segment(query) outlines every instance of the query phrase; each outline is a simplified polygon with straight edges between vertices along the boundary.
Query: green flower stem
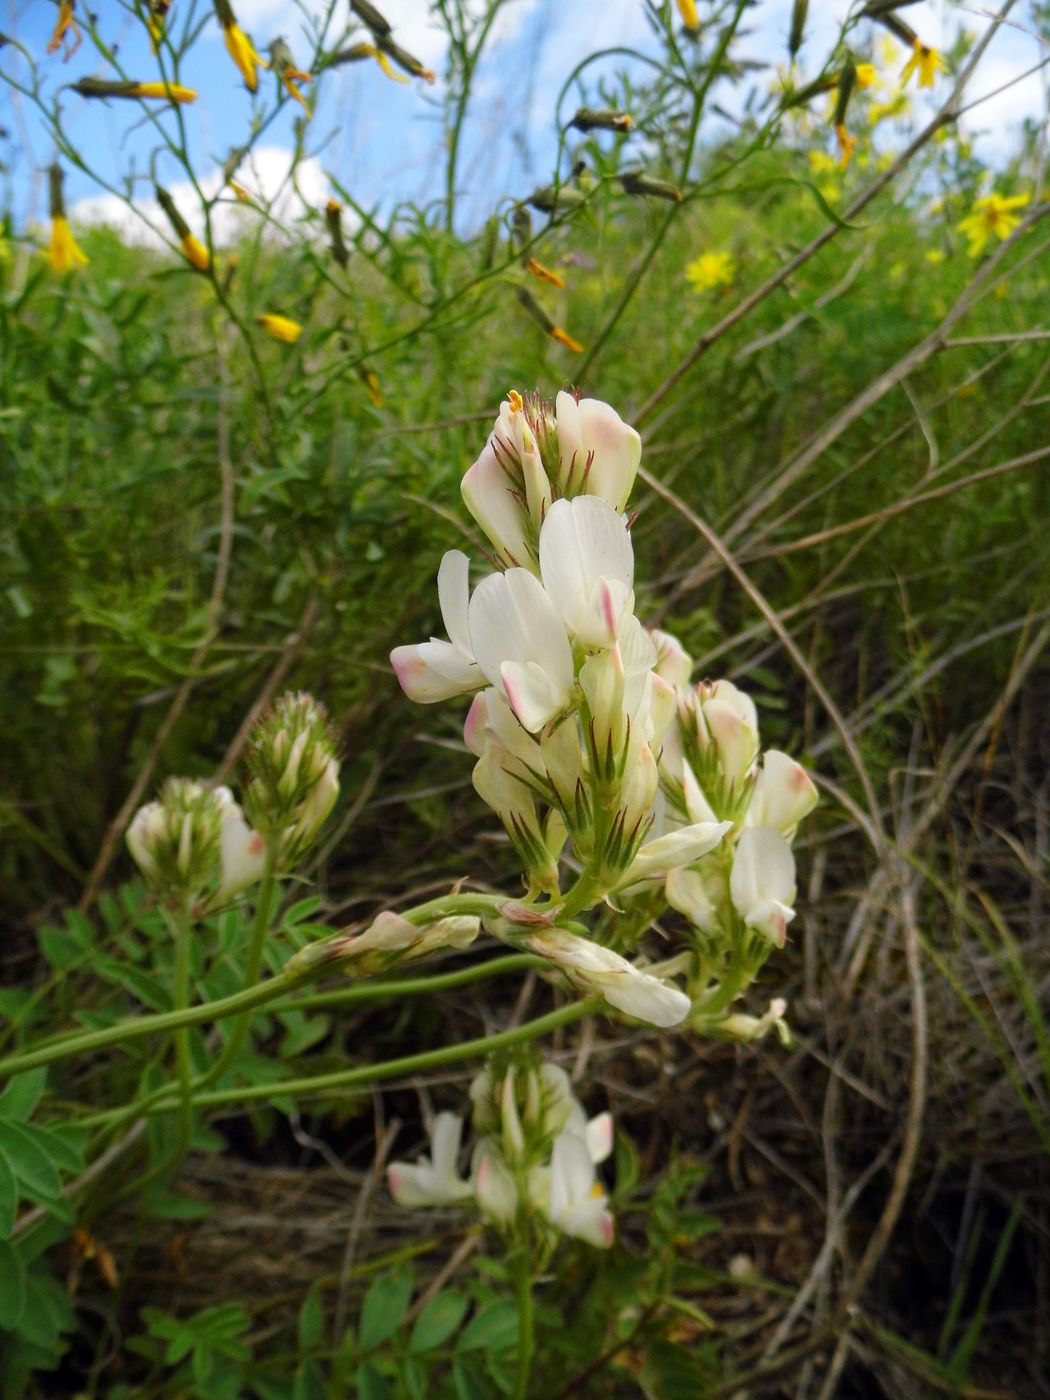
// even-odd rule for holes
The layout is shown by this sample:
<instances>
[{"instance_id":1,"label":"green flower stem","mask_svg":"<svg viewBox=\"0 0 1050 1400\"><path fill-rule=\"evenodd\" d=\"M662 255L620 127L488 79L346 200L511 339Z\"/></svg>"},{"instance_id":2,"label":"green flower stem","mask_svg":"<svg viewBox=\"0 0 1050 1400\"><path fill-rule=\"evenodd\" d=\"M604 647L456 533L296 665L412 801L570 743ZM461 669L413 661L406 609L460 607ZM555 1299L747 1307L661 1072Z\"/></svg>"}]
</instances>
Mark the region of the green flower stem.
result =
<instances>
[{"instance_id":1,"label":"green flower stem","mask_svg":"<svg viewBox=\"0 0 1050 1400\"><path fill-rule=\"evenodd\" d=\"M156 1180L164 1177L177 1168L189 1149L192 1138L194 1101L194 1089L188 1025L175 1027L172 1037L178 1093L178 1133L173 1147L143 1175L117 1195L117 1201L132 1193L139 1193ZM186 907L180 907L176 913L168 913L167 918L173 939L175 955L174 978L174 1009L176 1013L186 1011L189 995L190 971L190 941L193 935L193 925Z\"/></svg>"},{"instance_id":2,"label":"green flower stem","mask_svg":"<svg viewBox=\"0 0 1050 1400\"><path fill-rule=\"evenodd\" d=\"M276 873L278 850L277 845L270 845L267 849L264 868L260 883L251 938L244 968L243 991L247 992L258 986L266 942L271 926L271 916L278 888ZM249 1032L253 1015L252 1009L248 1008L240 1013L234 1023L228 1041L217 1059L200 1082L206 1084L217 1080L237 1057Z\"/></svg>"},{"instance_id":3,"label":"green flower stem","mask_svg":"<svg viewBox=\"0 0 1050 1400\"><path fill-rule=\"evenodd\" d=\"M539 1038L599 1010L604 1004L599 998L575 1002L520 1026L500 1033L384 1062L318 1075L254 1085L207 1091L194 1097L197 1108L222 1108L256 1102L272 1102L275 1098L298 1097L344 1091L356 1087L367 1088L383 1081L412 1075L481 1057L503 1048ZM75 1120L78 1127L97 1127L106 1125L121 1115L146 1111L150 1114L169 1112L174 1105L172 1098L162 1098L153 1102L115 1109Z\"/></svg>"},{"instance_id":4,"label":"green flower stem","mask_svg":"<svg viewBox=\"0 0 1050 1400\"><path fill-rule=\"evenodd\" d=\"M527 1400L534 1349L534 1329L532 1264L530 1251L526 1245L519 1250L514 1262L515 1295L519 1322L515 1378L513 1394L514 1400Z\"/></svg>"},{"instance_id":5,"label":"green flower stem","mask_svg":"<svg viewBox=\"0 0 1050 1400\"><path fill-rule=\"evenodd\" d=\"M264 1006L335 970L333 965L320 962L312 966L294 968L231 996L180 1010L132 1017L104 1029L73 1033L32 1050L0 1058L0 1078L6 1078L31 1069L156 1034L165 1034L183 1026L214 1022ZM340 999L341 1005L419 995L510 972L530 969L543 961L518 955L485 962L434 977L362 983L336 992L316 994ZM486 914L505 901L504 896L449 896L409 911L404 917L412 923L426 923L428 915L420 915L420 910L450 914L479 912L475 906L484 897ZM301 1009L297 1001L274 1009Z\"/></svg>"},{"instance_id":6,"label":"green flower stem","mask_svg":"<svg viewBox=\"0 0 1050 1400\"><path fill-rule=\"evenodd\" d=\"M459 987L500 975L530 971L548 964L545 959L529 954L513 954L433 976L354 986L348 988L310 993L281 1002L271 1008L275 1013L287 1011L314 1011L341 1007L374 1000L394 1000L409 996L423 995Z\"/></svg>"}]
</instances>

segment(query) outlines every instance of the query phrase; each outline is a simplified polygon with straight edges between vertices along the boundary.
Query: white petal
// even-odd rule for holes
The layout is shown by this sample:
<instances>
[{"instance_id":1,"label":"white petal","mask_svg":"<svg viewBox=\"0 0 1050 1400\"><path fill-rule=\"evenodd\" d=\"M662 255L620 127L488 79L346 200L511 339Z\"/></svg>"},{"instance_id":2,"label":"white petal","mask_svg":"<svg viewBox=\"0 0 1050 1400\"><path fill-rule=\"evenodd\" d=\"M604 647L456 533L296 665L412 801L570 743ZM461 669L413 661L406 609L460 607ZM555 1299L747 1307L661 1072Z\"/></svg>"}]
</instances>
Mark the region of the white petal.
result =
<instances>
[{"instance_id":1,"label":"white petal","mask_svg":"<svg viewBox=\"0 0 1050 1400\"><path fill-rule=\"evenodd\" d=\"M531 555L525 536L525 519L521 505L490 443L461 480L461 492L466 506L504 562L514 565L528 565Z\"/></svg>"},{"instance_id":2,"label":"white petal","mask_svg":"<svg viewBox=\"0 0 1050 1400\"><path fill-rule=\"evenodd\" d=\"M691 865L715 848L732 826L732 822L700 822L668 832L644 844L620 883L624 886L640 880L662 876L672 869Z\"/></svg>"},{"instance_id":3,"label":"white petal","mask_svg":"<svg viewBox=\"0 0 1050 1400\"><path fill-rule=\"evenodd\" d=\"M518 1205L517 1191L514 1180L494 1146L489 1143L481 1153L478 1161L474 1182L474 1192L483 1216L497 1223L507 1223L514 1219Z\"/></svg>"},{"instance_id":4,"label":"white petal","mask_svg":"<svg viewBox=\"0 0 1050 1400\"><path fill-rule=\"evenodd\" d=\"M540 535L540 567L545 589L566 625L588 646L608 646L614 643L619 619L628 604L633 584L633 550L625 521L610 505L594 496L581 496L571 500L561 499L550 507Z\"/></svg>"},{"instance_id":5,"label":"white petal","mask_svg":"<svg viewBox=\"0 0 1050 1400\"><path fill-rule=\"evenodd\" d=\"M795 862L788 842L777 832L767 827L744 828L735 847L733 865L730 877L730 896L734 906L747 925L763 933L779 946L783 944L787 924L794 916L793 903L795 895Z\"/></svg>"},{"instance_id":6,"label":"white petal","mask_svg":"<svg viewBox=\"0 0 1050 1400\"><path fill-rule=\"evenodd\" d=\"M606 1000L625 1014L661 1028L677 1025L689 1014L692 1004L690 998L678 989L651 976L632 968L632 975L623 978L614 985L610 982L603 984L602 990Z\"/></svg>"},{"instance_id":7,"label":"white petal","mask_svg":"<svg viewBox=\"0 0 1050 1400\"><path fill-rule=\"evenodd\" d=\"M440 1175L453 1177L457 1175L456 1164L460 1149L463 1124L463 1119L457 1115L449 1112L441 1112L435 1116L432 1127L432 1160L435 1171Z\"/></svg>"},{"instance_id":8,"label":"white petal","mask_svg":"<svg viewBox=\"0 0 1050 1400\"><path fill-rule=\"evenodd\" d=\"M454 646L467 657L471 659L468 625L469 581L469 560L462 551L452 550L444 554L437 577L439 604L448 637Z\"/></svg>"},{"instance_id":9,"label":"white petal","mask_svg":"<svg viewBox=\"0 0 1050 1400\"><path fill-rule=\"evenodd\" d=\"M261 878L265 864L266 844L264 838L250 828L238 805L231 800L224 806L220 836L220 855L221 883L216 898L225 899L253 884Z\"/></svg>"},{"instance_id":10,"label":"white petal","mask_svg":"<svg viewBox=\"0 0 1050 1400\"><path fill-rule=\"evenodd\" d=\"M467 660L459 650L450 643L432 640L421 644L399 646L390 653L390 660L402 689L408 698L418 703L432 703L466 693L483 685L485 678L479 667Z\"/></svg>"},{"instance_id":11,"label":"white petal","mask_svg":"<svg viewBox=\"0 0 1050 1400\"><path fill-rule=\"evenodd\" d=\"M593 1163L598 1164L607 1159L612 1154L614 1139L614 1124L612 1114L608 1112L603 1112L587 1122L585 1130L585 1141L590 1158Z\"/></svg>"},{"instance_id":12,"label":"white petal","mask_svg":"<svg viewBox=\"0 0 1050 1400\"><path fill-rule=\"evenodd\" d=\"M775 750L767 750L763 756L762 764L745 819L746 826L770 827L789 837L800 822L819 801L816 787L804 769L786 754Z\"/></svg>"},{"instance_id":13,"label":"white petal","mask_svg":"<svg viewBox=\"0 0 1050 1400\"><path fill-rule=\"evenodd\" d=\"M641 440L637 432L625 423L611 407L602 401L588 398L579 402L579 426L587 452L594 455L587 481L587 493L601 498L618 511L622 511L631 493L641 456Z\"/></svg>"},{"instance_id":14,"label":"white petal","mask_svg":"<svg viewBox=\"0 0 1050 1400\"><path fill-rule=\"evenodd\" d=\"M501 693L506 694L501 669L505 662L535 663L549 678L553 695L558 695L557 709L567 703L573 684L572 653L564 630L540 582L524 569L511 569L501 575L493 575L481 582L471 598L469 608L469 629L473 653L484 675Z\"/></svg>"},{"instance_id":15,"label":"white petal","mask_svg":"<svg viewBox=\"0 0 1050 1400\"><path fill-rule=\"evenodd\" d=\"M534 662L523 663L507 661L499 668L502 687L512 712L523 727L531 733L536 733L565 706L567 699L565 692L554 685L545 671Z\"/></svg>"}]
</instances>

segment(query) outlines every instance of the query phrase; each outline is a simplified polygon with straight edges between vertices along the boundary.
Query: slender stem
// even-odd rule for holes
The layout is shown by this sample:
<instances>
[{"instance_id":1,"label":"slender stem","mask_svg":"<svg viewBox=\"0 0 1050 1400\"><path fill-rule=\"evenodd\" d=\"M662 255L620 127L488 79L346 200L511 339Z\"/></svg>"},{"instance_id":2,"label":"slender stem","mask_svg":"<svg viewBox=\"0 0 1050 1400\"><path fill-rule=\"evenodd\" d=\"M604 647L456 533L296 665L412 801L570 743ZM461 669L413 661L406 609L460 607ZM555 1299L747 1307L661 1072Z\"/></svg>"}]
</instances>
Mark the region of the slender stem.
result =
<instances>
[{"instance_id":1,"label":"slender stem","mask_svg":"<svg viewBox=\"0 0 1050 1400\"><path fill-rule=\"evenodd\" d=\"M148 1036L167 1033L179 1027L216 1022L279 1000L293 990L332 972L332 966L322 963L291 968L258 985L215 1001L175 1011L132 1017L100 1030L71 1034L29 1051L0 1058L0 1079L37 1067ZM329 995L347 1004L419 995L487 977L531 969L538 961L521 955L496 959L435 977L360 983ZM448 896L408 911L404 916L408 922L423 923L437 914L493 912L505 896ZM297 1002L282 1009L293 1009Z\"/></svg>"},{"instance_id":2,"label":"slender stem","mask_svg":"<svg viewBox=\"0 0 1050 1400\"><path fill-rule=\"evenodd\" d=\"M519 1324L515 1379L513 1394L514 1400L527 1400L534 1349L534 1321L531 1253L526 1243L517 1252L514 1270L515 1292Z\"/></svg>"},{"instance_id":3,"label":"slender stem","mask_svg":"<svg viewBox=\"0 0 1050 1400\"><path fill-rule=\"evenodd\" d=\"M133 1194L139 1194L155 1181L164 1177L177 1168L187 1153L192 1139L194 1091L188 1026L178 1026L172 1036L178 1092L178 1128L176 1140L171 1149L149 1168L145 1173L123 1187L112 1202L111 1206ZM190 947L193 926L186 907L181 905L177 912L168 914L167 919L174 943L174 1011L185 1011L189 997Z\"/></svg>"},{"instance_id":4,"label":"slender stem","mask_svg":"<svg viewBox=\"0 0 1050 1400\"><path fill-rule=\"evenodd\" d=\"M277 889L276 866L278 852L276 845L270 845L267 850L265 865L260 883L250 944L244 967L243 992L249 992L258 985L267 935L270 931L271 914ZM253 1016L252 1008L248 1008L240 1013L233 1025L229 1039L219 1057L198 1083L198 1088L216 1081L236 1059L248 1034Z\"/></svg>"},{"instance_id":5,"label":"slender stem","mask_svg":"<svg viewBox=\"0 0 1050 1400\"><path fill-rule=\"evenodd\" d=\"M254 1085L217 1089L196 1095L197 1108L222 1108L263 1101L272 1101L275 1096L294 1097L340 1092L357 1087L368 1088L379 1082L413 1075L484 1056L502 1048L539 1038L601 1009L605 1005L599 998L575 1002L510 1030L376 1064L366 1064L348 1070ZM146 1112L152 1114L169 1112L174 1104L169 1097L152 1102L106 1111L76 1120L78 1127L105 1126L124 1114Z\"/></svg>"}]
</instances>

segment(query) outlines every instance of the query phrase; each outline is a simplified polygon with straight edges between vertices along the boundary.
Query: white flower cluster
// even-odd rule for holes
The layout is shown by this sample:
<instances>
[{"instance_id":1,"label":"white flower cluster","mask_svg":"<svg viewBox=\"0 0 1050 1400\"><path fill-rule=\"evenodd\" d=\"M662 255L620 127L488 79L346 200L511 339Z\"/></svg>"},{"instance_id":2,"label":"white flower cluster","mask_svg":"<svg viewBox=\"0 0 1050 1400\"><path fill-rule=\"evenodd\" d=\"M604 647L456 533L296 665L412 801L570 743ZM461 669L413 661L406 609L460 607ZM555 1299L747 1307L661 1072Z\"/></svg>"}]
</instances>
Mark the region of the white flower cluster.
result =
<instances>
[{"instance_id":1,"label":"white flower cluster","mask_svg":"<svg viewBox=\"0 0 1050 1400\"><path fill-rule=\"evenodd\" d=\"M545 1237L561 1233L607 1249L613 1241L614 1228L606 1197L595 1170L613 1151L613 1122L608 1112L588 1120L562 1068L546 1065L483 1070L471 1084L472 1120L477 1137L467 1176L460 1176L459 1164L464 1119L447 1111L434 1116L431 1135L431 1154L415 1163L393 1162L387 1168L388 1185L395 1200L405 1207L443 1206L473 1201L484 1219L509 1237L533 1230Z\"/></svg>"},{"instance_id":2,"label":"white flower cluster","mask_svg":"<svg viewBox=\"0 0 1050 1400\"><path fill-rule=\"evenodd\" d=\"M560 393L554 407L510 393L484 451L462 480L464 500L491 543L499 568L470 591L468 558L458 550L445 554L438 576L439 603L449 639L397 647L390 656L404 693L421 703L474 694L463 736L475 757L474 786L503 823L523 863L529 887L521 929L511 916L493 931L555 963L575 986L638 1018L664 1027L686 1019L693 997L566 927L578 914L604 901L619 909L661 888L666 903L689 918L707 954L727 953L756 932L769 946L782 945L793 910L795 875L789 839L817 796L808 775L786 755L770 750L761 762L755 705L727 679L690 687L691 660L673 635L645 628L635 615L633 551L628 519L622 514L637 472L641 440L607 404ZM703 966L675 961L693 990L706 991L720 959L709 955ZM558 864L568 842L582 873L563 893Z\"/></svg>"}]
</instances>

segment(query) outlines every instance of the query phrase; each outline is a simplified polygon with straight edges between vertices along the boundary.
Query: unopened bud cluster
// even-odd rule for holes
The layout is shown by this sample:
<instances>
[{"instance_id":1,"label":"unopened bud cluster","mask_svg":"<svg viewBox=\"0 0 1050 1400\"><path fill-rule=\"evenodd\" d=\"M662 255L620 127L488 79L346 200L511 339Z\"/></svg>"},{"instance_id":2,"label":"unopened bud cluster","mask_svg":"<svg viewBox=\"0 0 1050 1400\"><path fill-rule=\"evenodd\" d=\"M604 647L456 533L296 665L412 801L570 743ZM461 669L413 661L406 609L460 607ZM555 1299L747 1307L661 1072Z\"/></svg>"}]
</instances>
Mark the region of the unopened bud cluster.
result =
<instances>
[{"instance_id":1,"label":"unopened bud cluster","mask_svg":"<svg viewBox=\"0 0 1050 1400\"><path fill-rule=\"evenodd\" d=\"M283 864L293 864L305 853L331 811L339 792L337 742L324 708L309 695L301 692L282 696L260 721L248 746L247 765L251 777L244 798L248 818L268 843L277 843Z\"/></svg>"},{"instance_id":2,"label":"unopened bud cluster","mask_svg":"<svg viewBox=\"0 0 1050 1400\"><path fill-rule=\"evenodd\" d=\"M530 1238L551 1249L560 1235L572 1236L603 1249L611 1245L614 1233L613 1219L595 1168L613 1152L612 1116L605 1112L589 1120L561 1067L533 1062L491 1063L475 1078L470 1089L472 1123L475 1139L468 1172L461 1176L459 1164L464 1118L448 1112L436 1115L432 1129L431 1155L415 1163L392 1162L387 1170L389 1188L396 1201L407 1207L439 1206L472 1203L485 1221L513 1240Z\"/></svg>"},{"instance_id":3,"label":"unopened bud cluster","mask_svg":"<svg viewBox=\"0 0 1050 1400\"><path fill-rule=\"evenodd\" d=\"M502 822L521 860L528 887L520 918L506 912L488 925L498 936L547 958L577 989L652 1024L673 1025L711 1003L724 1018L728 1003L713 992L737 953L735 979L742 991L774 945L781 946L794 911L795 877L790 841L799 822L817 800L813 783L793 760L774 750L761 756L756 705L727 679L689 684L694 664L674 635L645 627L635 614L633 543L625 510L640 463L641 439L609 405L562 392L553 404L511 391L485 447L462 481L463 500L489 542L497 569L470 589L469 560L460 550L445 554L438 575L438 601L448 637L396 648L390 657L405 694L424 704L473 693L463 736L475 758L474 785ZM641 899L657 918L667 904L686 915L692 928L686 951L669 966L686 977L686 993L667 981L670 971L642 967L586 938L570 922L603 901L620 910ZM568 889L563 887L562 860L569 852L582 873Z\"/></svg>"},{"instance_id":4,"label":"unopened bud cluster","mask_svg":"<svg viewBox=\"0 0 1050 1400\"><path fill-rule=\"evenodd\" d=\"M261 878L271 849L273 868L288 867L301 858L318 834L338 794L338 761L324 710L307 695L283 696L257 727L250 742L252 778L244 798L247 817L229 788L184 778L169 778L156 799L137 810L127 832L127 846L148 883L165 898L204 908L221 906Z\"/></svg>"}]
</instances>

